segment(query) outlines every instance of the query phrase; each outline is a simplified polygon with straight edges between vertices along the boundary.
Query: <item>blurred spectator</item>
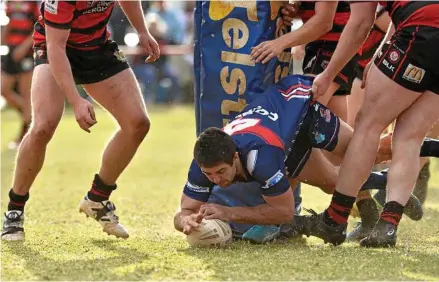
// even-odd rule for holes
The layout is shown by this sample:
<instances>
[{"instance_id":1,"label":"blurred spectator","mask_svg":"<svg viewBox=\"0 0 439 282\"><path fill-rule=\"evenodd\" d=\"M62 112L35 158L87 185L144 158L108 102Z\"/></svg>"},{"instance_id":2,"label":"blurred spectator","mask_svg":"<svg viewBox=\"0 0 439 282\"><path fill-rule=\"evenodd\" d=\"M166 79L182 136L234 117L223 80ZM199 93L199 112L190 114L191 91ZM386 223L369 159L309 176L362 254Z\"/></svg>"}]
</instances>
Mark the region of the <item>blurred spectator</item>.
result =
<instances>
[{"instance_id":1,"label":"blurred spectator","mask_svg":"<svg viewBox=\"0 0 439 282\"><path fill-rule=\"evenodd\" d=\"M166 103L170 102L177 103L182 102L182 94L176 69L170 62L168 55L162 55L156 62L148 64L144 63L146 56L135 56L133 63L133 70L141 85L144 95L145 101L149 102L154 101L157 103ZM160 45L175 45L182 44L185 36L185 30L186 22L181 9L174 7L171 8L169 2L161 1L153 1L145 17L146 22L151 33L156 39Z\"/></svg>"}]
</instances>

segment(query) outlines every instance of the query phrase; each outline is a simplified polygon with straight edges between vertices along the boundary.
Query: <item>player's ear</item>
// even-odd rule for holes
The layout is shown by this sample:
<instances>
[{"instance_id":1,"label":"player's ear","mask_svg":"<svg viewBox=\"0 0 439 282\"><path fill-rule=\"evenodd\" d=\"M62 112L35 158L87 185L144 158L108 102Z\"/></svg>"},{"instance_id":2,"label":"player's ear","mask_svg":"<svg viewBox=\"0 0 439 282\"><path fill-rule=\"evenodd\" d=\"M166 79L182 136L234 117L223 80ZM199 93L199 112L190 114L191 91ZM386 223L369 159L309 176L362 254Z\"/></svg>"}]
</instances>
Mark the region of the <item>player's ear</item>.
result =
<instances>
[{"instance_id":1,"label":"player's ear","mask_svg":"<svg viewBox=\"0 0 439 282\"><path fill-rule=\"evenodd\" d=\"M234 161L239 161L240 160L239 155L239 153L237 152L234 153L233 161L236 162Z\"/></svg>"}]
</instances>

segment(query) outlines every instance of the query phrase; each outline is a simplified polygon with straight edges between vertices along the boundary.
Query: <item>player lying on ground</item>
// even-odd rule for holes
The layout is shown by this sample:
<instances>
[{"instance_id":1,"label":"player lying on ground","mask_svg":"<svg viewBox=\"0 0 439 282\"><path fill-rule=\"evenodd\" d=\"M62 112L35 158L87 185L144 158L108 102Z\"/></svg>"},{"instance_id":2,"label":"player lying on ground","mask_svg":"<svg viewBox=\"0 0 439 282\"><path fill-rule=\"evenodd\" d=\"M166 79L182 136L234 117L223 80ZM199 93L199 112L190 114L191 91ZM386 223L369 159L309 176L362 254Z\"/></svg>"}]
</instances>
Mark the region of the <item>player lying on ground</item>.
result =
<instances>
[{"instance_id":1,"label":"player lying on ground","mask_svg":"<svg viewBox=\"0 0 439 282\"><path fill-rule=\"evenodd\" d=\"M303 181L318 187L327 192L332 193L338 171L332 164L323 157L319 149L327 150L340 157L343 156L352 135L352 129L325 107L317 102L313 102L310 93L313 77L294 75L283 79L273 86L263 95L250 104L228 124L222 130L218 128L209 128L200 135L195 145L194 156L188 175L188 180L184 188L181 203L181 210L175 214L174 223L176 229L187 234L197 227L203 218L210 219L220 219L228 222L266 225L288 223L294 218L294 202L292 188L296 180ZM215 185L225 188L236 182L253 182L259 182L262 187L259 192L263 200L260 204L250 207L229 207L212 203L207 203Z\"/></svg>"}]
</instances>

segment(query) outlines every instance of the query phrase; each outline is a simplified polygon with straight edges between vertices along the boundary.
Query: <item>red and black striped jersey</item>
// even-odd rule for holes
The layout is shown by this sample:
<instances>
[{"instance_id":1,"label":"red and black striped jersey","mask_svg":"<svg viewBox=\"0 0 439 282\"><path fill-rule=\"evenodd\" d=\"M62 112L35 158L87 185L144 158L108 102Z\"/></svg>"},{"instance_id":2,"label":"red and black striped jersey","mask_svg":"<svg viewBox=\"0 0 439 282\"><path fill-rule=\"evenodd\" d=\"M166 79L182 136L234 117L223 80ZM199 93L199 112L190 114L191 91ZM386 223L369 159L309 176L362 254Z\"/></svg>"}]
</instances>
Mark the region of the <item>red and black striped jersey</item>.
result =
<instances>
[{"instance_id":1,"label":"red and black striped jersey","mask_svg":"<svg viewBox=\"0 0 439 282\"><path fill-rule=\"evenodd\" d=\"M348 2L343 1L339 1L333 22L333 26L331 30L320 38L318 40L335 41L339 41L340 36L349 19L350 15L350 6ZM315 15L315 5L316 1L301 1L300 6L300 10L299 14L301 17L304 23L310 19L311 17Z\"/></svg>"},{"instance_id":2,"label":"red and black striped jersey","mask_svg":"<svg viewBox=\"0 0 439 282\"><path fill-rule=\"evenodd\" d=\"M429 26L439 28L439 1L380 1L381 5L385 6L391 17L396 29L409 26Z\"/></svg>"},{"instance_id":3,"label":"red and black striped jersey","mask_svg":"<svg viewBox=\"0 0 439 282\"><path fill-rule=\"evenodd\" d=\"M50 0L45 0L41 7L41 17L35 26L34 41L35 47L46 42L45 33L45 25L61 29L70 29L70 34L67 42L67 46L72 48L84 50L96 49L104 44L111 35L107 28L107 24L114 8L114 1L72 1Z\"/></svg>"},{"instance_id":4,"label":"red and black striped jersey","mask_svg":"<svg viewBox=\"0 0 439 282\"><path fill-rule=\"evenodd\" d=\"M38 2L34 1L7 1L6 3L5 10L6 14L9 19L8 27L6 36L5 40L6 45L11 46L15 46L19 45L28 37L33 34L33 27L39 16L39 6Z\"/></svg>"}]
</instances>

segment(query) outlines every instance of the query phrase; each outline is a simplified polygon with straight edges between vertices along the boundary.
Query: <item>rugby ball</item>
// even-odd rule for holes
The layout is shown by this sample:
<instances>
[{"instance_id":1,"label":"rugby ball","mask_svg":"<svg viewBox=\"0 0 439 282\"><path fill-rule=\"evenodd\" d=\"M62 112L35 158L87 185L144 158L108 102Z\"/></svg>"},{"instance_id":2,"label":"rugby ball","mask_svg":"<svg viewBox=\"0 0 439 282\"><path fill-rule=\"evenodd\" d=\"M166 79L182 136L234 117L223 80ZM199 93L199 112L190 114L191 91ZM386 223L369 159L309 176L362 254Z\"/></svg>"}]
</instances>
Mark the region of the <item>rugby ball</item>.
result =
<instances>
[{"instance_id":1,"label":"rugby ball","mask_svg":"<svg viewBox=\"0 0 439 282\"><path fill-rule=\"evenodd\" d=\"M205 246L212 246L223 247L231 243L232 239L232 232L231 228L229 224L221 220L215 219L209 220L203 219L198 228L187 235L187 240L190 246L196 247Z\"/></svg>"}]
</instances>

